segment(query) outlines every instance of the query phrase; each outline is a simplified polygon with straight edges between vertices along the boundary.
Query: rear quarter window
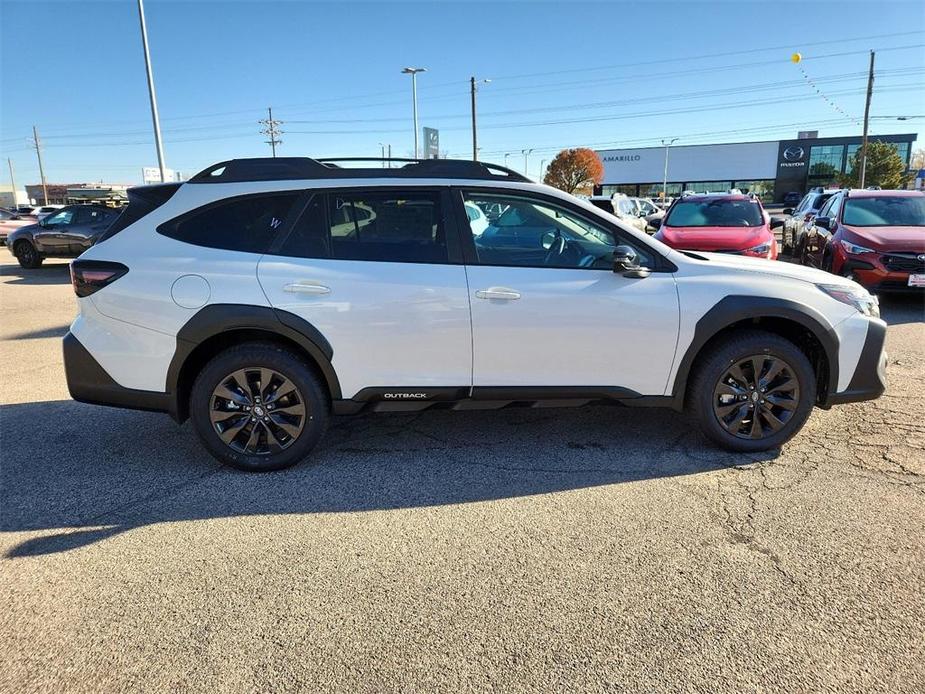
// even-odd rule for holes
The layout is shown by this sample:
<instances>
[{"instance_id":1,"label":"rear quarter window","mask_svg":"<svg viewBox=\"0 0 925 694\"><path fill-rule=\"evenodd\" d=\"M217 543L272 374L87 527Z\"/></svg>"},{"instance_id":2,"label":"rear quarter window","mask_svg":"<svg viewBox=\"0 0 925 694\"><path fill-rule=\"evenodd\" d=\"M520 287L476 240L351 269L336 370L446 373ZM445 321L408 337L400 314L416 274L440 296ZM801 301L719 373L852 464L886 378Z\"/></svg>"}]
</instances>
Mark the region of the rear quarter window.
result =
<instances>
[{"instance_id":1,"label":"rear quarter window","mask_svg":"<svg viewBox=\"0 0 925 694\"><path fill-rule=\"evenodd\" d=\"M252 253L265 253L281 228L285 223L298 197L296 193L254 195L230 199L205 206L159 226L157 231L165 236L198 246Z\"/></svg>"}]
</instances>

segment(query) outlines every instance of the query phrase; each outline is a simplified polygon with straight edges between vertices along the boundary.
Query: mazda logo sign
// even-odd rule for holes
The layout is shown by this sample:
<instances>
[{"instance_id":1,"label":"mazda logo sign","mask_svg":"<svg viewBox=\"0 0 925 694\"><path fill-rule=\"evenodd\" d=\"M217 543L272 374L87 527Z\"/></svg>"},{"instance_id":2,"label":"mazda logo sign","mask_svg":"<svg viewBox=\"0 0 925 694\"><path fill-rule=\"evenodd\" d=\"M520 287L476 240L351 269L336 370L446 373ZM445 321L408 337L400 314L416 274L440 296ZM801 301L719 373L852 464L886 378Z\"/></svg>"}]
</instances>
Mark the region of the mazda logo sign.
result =
<instances>
[{"instance_id":1,"label":"mazda logo sign","mask_svg":"<svg viewBox=\"0 0 925 694\"><path fill-rule=\"evenodd\" d=\"M917 260L921 262L925 262L925 254L920 254L917 256Z\"/></svg>"},{"instance_id":2,"label":"mazda logo sign","mask_svg":"<svg viewBox=\"0 0 925 694\"><path fill-rule=\"evenodd\" d=\"M784 159L788 161L798 161L803 159L805 153L803 148L799 146L792 146L785 149L783 153Z\"/></svg>"}]
</instances>

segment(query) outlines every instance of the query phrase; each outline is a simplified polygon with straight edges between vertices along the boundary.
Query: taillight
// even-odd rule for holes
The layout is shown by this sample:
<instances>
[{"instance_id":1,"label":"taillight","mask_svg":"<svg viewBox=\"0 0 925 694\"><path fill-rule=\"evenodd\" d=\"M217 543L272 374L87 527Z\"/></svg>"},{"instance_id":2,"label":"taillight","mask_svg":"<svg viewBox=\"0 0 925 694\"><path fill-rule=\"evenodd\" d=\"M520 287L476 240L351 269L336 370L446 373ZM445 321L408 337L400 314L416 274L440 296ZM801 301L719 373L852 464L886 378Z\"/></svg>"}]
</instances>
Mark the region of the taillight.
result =
<instances>
[{"instance_id":1,"label":"taillight","mask_svg":"<svg viewBox=\"0 0 925 694\"><path fill-rule=\"evenodd\" d=\"M78 297L85 297L92 294L115 281L127 273L129 269L121 263L107 261L75 260L70 265L70 272L73 289Z\"/></svg>"}]
</instances>

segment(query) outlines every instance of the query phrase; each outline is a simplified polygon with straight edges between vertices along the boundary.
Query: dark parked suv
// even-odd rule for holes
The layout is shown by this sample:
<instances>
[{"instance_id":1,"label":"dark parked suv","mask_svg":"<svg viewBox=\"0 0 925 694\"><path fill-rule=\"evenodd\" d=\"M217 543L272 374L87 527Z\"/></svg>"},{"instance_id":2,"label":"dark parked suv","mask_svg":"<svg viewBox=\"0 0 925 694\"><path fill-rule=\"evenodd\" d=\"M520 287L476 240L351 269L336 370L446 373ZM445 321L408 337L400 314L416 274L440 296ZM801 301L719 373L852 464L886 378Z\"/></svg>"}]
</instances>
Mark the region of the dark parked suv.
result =
<instances>
[{"instance_id":1,"label":"dark parked suv","mask_svg":"<svg viewBox=\"0 0 925 694\"><path fill-rule=\"evenodd\" d=\"M91 246L115 220L119 215L121 210L100 205L85 204L68 206L34 224L21 227L10 233L6 243L23 268L38 268L46 257L77 257Z\"/></svg>"}]
</instances>

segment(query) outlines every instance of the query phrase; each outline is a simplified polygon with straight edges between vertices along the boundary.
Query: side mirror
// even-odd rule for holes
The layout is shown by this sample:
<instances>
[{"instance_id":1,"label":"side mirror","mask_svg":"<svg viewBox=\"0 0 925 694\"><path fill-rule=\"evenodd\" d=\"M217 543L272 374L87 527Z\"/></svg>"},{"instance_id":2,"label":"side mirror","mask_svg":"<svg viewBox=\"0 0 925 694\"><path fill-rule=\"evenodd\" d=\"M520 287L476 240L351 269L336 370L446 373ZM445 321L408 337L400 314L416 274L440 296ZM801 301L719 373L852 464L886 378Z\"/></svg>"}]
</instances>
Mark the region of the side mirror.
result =
<instances>
[{"instance_id":1,"label":"side mirror","mask_svg":"<svg viewBox=\"0 0 925 694\"><path fill-rule=\"evenodd\" d=\"M830 229L831 222L831 218L826 216L818 216L814 218L813 222L815 226L821 228L826 229Z\"/></svg>"},{"instance_id":2,"label":"side mirror","mask_svg":"<svg viewBox=\"0 0 925 694\"><path fill-rule=\"evenodd\" d=\"M654 218L648 221L649 226L656 230L657 230L661 227L663 220L662 218Z\"/></svg>"},{"instance_id":3,"label":"side mirror","mask_svg":"<svg viewBox=\"0 0 925 694\"><path fill-rule=\"evenodd\" d=\"M613 271L629 278L646 278L650 273L649 269L639 266L637 260L638 257L636 252L632 247L625 245L620 245L615 248L613 254Z\"/></svg>"},{"instance_id":4,"label":"side mirror","mask_svg":"<svg viewBox=\"0 0 925 694\"><path fill-rule=\"evenodd\" d=\"M785 208L782 210L782 214L787 215L792 215L794 211L794 208Z\"/></svg>"}]
</instances>

